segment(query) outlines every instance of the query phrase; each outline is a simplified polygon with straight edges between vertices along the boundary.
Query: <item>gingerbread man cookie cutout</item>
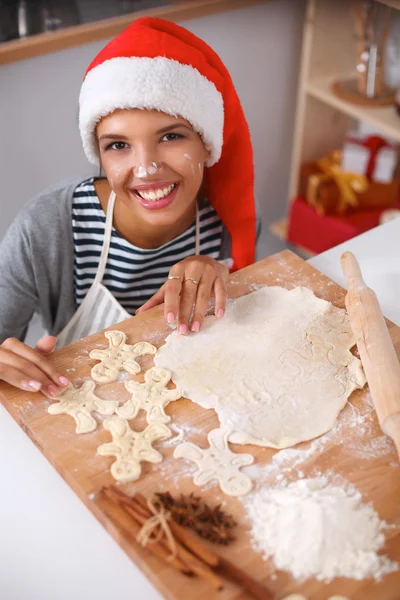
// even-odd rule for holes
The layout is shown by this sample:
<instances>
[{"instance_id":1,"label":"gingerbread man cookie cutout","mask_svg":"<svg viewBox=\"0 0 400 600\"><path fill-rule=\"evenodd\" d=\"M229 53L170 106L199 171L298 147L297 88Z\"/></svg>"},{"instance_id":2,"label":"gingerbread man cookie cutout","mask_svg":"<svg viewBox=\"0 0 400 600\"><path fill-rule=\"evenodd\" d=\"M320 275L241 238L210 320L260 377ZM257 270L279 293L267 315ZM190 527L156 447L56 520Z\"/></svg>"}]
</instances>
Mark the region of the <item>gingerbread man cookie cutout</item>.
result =
<instances>
[{"instance_id":1,"label":"gingerbread man cookie cutout","mask_svg":"<svg viewBox=\"0 0 400 600\"><path fill-rule=\"evenodd\" d=\"M233 496L246 495L252 488L252 481L247 475L239 471L240 467L252 464L254 460L253 456L249 454L235 454L229 449L228 442L229 432L219 429L214 429L208 435L209 449L202 449L190 442L185 442L177 446L174 452L174 458L185 458L197 463L198 469L194 478L194 483L199 486L207 483L214 479L218 480L221 490L227 495Z\"/></svg>"},{"instance_id":2,"label":"gingerbread man cookie cutout","mask_svg":"<svg viewBox=\"0 0 400 600\"><path fill-rule=\"evenodd\" d=\"M96 411L103 415L113 415L119 403L118 401L104 400L98 397L94 394L95 382L86 380L80 388L76 388L69 384L67 388L59 395L54 398L60 402L49 406L48 411L51 415L67 414L73 417L77 425L76 430L77 434L93 432L97 426L96 420L92 417L91 412Z\"/></svg>"},{"instance_id":3,"label":"gingerbread man cookie cutout","mask_svg":"<svg viewBox=\"0 0 400 600\"><path fill-rule=\"evenodd\" d=\"M166 415L164 410L167 404L182 397L181 393L177 388L173 389L169 389L166 387L171 379L171 372L163 367L156 366L148 370L145 374L145 382L141 383L131 380L125 383L126 388L133 396L122 406L117 409L116 413L120 416L127 419L132 419L136 417L140 409L146 410L146 419L149 424L157 422L166 423L170 421L170 417Z\"/></svg>"},{"instance_id":4,"label":"gingerbread man cookie cutout","mask_svg":"<svg viewBox=\"0 0 400 600\"><path fill-rule=\"evenodd\" d=\"M162 455L152 447L152 443L156 441L168 439L172 434L168 427L164 424L160 423L154 423L148 426L145 430L138 432L131 429L126 419L118 417L114 417L103 423L104 428L111 433L113 440L114 441L100 445L97 450L98 454L104 456L115 456L116 460L111 467L111 473L115 480L126 483L137 480L141 474L141 462L145 461L153 463L158 463L162 461Z\"/></svg>"},{"instance_id":5,"label":"gingerbread man cookie cutout","mask_svg":"<svg viewBox=\"0 0 400 600\"><path fill-rule=\"evenodd\" d=\"M104 350L96 349L92 350L88 356L102 361L93 367L91 371L92 378L99 383L109 383L118 379L119 371L124 370L131 374L137 374L140 370L140 366L136 360L137 357L149 354L154 355L157 351L156 347L147 342L140 342L133 345L126 344L127 335L123 332L115 330L105 331L105 336L109 342L109 348Z\"/></svg>"}]
</instances>

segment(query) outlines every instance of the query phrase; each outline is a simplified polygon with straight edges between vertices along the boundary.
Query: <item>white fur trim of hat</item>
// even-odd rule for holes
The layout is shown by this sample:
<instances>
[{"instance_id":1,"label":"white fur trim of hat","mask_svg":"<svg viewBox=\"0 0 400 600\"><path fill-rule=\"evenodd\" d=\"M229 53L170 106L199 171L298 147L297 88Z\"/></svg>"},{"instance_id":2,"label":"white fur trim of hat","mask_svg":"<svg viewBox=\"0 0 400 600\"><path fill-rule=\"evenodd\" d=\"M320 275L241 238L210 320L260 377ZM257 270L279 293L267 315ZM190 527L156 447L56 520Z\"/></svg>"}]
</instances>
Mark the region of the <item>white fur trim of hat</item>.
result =
<instances>
[{"instance_id":1,"label":"white fur trim of hat","mask_svg":"<svg viewBox=\"0 0 400 600\"><path fill-rule=\"evenodd\" d=\"M87 73L82 85L79 101L79 127L85 153L89 161L95 165L99 165L98 147L95 130L98 122L104 117L117 109L137 108L155 110L186 119L199 134L211 156L206 166L211 166L217 162L221 156L223 140L224 114L223 98L215 85L192 66L183 64L175 60L159 56L155 58L141 57L118 57L107 60Z\"/></svg>"}]
</instances>

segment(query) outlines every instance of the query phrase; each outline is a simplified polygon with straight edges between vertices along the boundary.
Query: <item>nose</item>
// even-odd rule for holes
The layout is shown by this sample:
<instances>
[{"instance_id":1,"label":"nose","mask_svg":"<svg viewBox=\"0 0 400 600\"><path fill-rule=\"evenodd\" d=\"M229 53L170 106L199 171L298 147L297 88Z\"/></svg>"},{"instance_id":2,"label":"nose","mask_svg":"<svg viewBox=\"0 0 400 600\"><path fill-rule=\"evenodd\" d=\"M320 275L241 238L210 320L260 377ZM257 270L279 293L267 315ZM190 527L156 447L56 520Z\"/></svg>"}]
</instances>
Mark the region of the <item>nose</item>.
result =
<instances>
[{"instance_id":1,"label":"nose","mask_svg":"<svg viewBox=\"0 0 400 600\"><path fill-rule=\"evenodd\" d=\"M155 175L158 172L162 170L162 164L156 161L151 161L146 163L142 163L134 165L133 170L134 177L140 179Z\"/></svg>"},{"instance_id":2,"label":"nose","mask_svg":"<svg viewBox=\"0 0 400 600\"><path fill-rule=\"evenodd\" d=\"M133 169L133 174L135 178L142 179L147 177L152 176L162 169L162 165L158 158L156 148L151 147L142 145L136 148Z\"/></svg>"}]
</instances>

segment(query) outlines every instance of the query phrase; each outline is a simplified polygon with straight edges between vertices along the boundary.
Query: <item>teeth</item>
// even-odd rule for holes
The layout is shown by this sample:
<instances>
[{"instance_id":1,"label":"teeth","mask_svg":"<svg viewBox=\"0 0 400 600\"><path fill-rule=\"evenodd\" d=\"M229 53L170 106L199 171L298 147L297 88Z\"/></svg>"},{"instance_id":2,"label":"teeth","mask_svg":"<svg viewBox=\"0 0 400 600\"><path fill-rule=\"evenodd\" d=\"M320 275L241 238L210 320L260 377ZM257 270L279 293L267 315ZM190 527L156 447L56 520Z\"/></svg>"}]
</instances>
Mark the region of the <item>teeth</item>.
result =
<instances>
[{"instance_id":1,"label":"teeth","mask_svg":"<svg viewBox=\"0 0 400 600\"><path fill-rule=\"evenodd\" d=\"M137 190L137 192L141 197L147 201L152 201L159 200L169 195L176 186L174 185L176 184L170 184L172 185L166 187L157 189L158 190L153 190L148 192L142 191Z\"/></svg>"}]
</instances>

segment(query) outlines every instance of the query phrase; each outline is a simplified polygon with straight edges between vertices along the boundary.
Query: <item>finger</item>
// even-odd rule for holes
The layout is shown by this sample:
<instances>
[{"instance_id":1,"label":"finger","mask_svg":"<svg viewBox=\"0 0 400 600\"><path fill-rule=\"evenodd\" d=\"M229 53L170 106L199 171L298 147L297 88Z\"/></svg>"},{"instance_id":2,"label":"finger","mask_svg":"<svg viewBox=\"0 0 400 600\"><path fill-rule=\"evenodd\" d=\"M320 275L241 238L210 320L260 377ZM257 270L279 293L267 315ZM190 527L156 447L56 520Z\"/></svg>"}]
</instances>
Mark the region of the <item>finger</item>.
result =
<instances>
[{"instance_id":1,"label":"finger","mask_svg":"<svg viewBox=\"0 0 400 600\"><path fill-rule=\"evenodd\" d=\"M226 303L227 299L226 286L225 282L219 277L217 277L214 283L215 305L215 314L217 318L221 318L224 316L226 309Z\"/></svg>"},{"instance_id":2,"label":"finger","mask_svg":"<svg viewBox=\"0 0 400 600\"><path fill-rule=\"evenodd\" d=\"M1 346L8 352L15 355L17 359L20 358L35 366L37 371L42 373L42 377L39 381L43 381L43 377L49 380L59 387L68 385L68 379L61 375L48 359L44 357L41 353L31 348L16 338L8 338Z\"/></svg>"},{"instance_id":3,"label":"finger","mask_svg":"<svg viewBox=\"0 0 400 600\"><path fill-rule=\"evenodd\" d=\"M50 354L54 351L56 345L57 339L53 336L45 336L40 339L39 339L35 348L35 350L45 355Z\"/></svg>"},{"instance_id":4,"label":"finger","mask_svg":"<svg viewBox=\"0 0 400 600\"><path fill-rule=\"evenodd\" d=\"M165 298L165 302L164 311L165 317L168 323L173 323L178 319L179 311L180 299L183 287L183 274L182 277L178 279L172 279L167 281L166 285Z\"/></svg>"},{"instance_id":5,"label":"finger","mask_svg":"<svg viewBox=\"0 0 400 600\"><path fill-rule=\"evenodd\" d=\"M41 391L52 397L60 393L61 389L57 386L37 367L34 364L18 355L3 348L0 348L0 379L8 382L18 387L27 391Z\"/></svg>"},{"instance_id":6,"label":"finger","mask_svg":"<svg viewBox=\"0 0 400 600\"><path fill-rule=\"evenodd\" d=\"M25 391L34 393L40 391L42 384L38 380L32 379L31 374L20 370L20 368L16 368L9 365L5 366L3 362L0 366L0 379L15 387Z\"/></svg>"},{"instance_id":7,"label":"finger","mask_svg":"<svg viewBox=\"0 0 400 600\"><path fill-rule=\"evenodd\" d=\"M148 310L163 303L164 299L164 297L165 283L155 294L140 307L136 310L136 314L139 314Z\"/></svg>"},{"instance_id":8,"label":"finger","mask_svg":"<svg viewBox=\"0 0 400 600\"><path fill-rule=\"evenodd\" d=\"M196 332L200 331L204 320L205 315L207 311L209 301L212 294L214 279L213 281L213 277L204 277L204 275L199 283L197 293L191 326L191 331Z\"/></svg>"},{"instance_id":9,"label":"finger","mask_svg":"<svg viewBox=\"0 0 400 600\"><path fill-rule=\"evenodd\" d=\"M179 323L178 332L185 335L189 330L189 322L195 305L199 280L193 276L194 281L188 278L184 281L180 298L179 311L178 319Z\"/></svg>"}]
</instances>

